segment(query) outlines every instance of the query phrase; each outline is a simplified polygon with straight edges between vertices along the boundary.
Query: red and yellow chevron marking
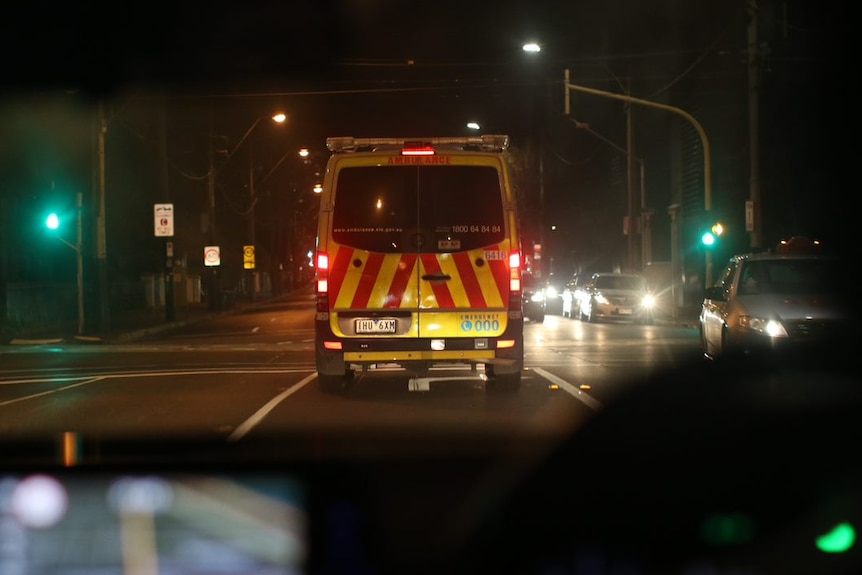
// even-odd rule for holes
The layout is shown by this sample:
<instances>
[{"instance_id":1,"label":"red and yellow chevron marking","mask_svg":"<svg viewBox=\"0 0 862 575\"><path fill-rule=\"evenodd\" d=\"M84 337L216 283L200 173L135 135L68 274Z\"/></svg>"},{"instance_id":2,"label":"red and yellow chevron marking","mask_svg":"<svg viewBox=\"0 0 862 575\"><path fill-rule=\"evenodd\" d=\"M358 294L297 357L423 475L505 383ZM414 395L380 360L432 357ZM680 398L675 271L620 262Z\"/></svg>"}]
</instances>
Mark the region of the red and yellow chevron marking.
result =
<instances>
[{"instance_id":1,"label":"red and yellow chevron marking","mask_svg":"<svg viewBox=\"0 0 862 575\"><path fill-rule=\"evenodd\" d=\"M486 259L486 252L509 253L508 241L500 244L467 252L432 254L387 254L375 253L338 245L329 274L330 307L334 310L359 309L505 309L508 303L508 287L509 277L508 262L506 258ZM448 281L429 281L420 279L425 274L445 274L451 277Z\"/></svg>"}]
</instances>

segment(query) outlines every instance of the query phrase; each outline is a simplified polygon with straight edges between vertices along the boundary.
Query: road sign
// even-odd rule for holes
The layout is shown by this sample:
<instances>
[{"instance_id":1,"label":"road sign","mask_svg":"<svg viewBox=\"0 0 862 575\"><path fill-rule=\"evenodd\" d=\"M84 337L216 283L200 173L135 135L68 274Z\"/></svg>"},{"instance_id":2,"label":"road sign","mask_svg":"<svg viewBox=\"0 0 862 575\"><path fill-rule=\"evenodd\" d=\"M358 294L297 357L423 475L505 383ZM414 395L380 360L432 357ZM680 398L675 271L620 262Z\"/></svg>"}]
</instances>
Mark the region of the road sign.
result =
<instances>
[{"instance_id":1,"label":"road sign","mask_svg":"<svg viewBox=\"0 0 862 575\"><path fill-rule=\"evenodd\" d=\"M749 232L754 230L754 202L750 200L745 201L745 230Z\"/></svg>"},{"instance_id":2,"label":"road sign","mask_svg":"<svg viewBox=\"0 0 862 575\"><path fill-rule=\"evenodd\" d=\"M154 204L155 236L158 237L172 237L174 234L174 217L173 204Z\"/></svg>"},{"instance_id":3,"label":"road sign","mask_svg":"<svg viewBox=\"0 0 862 575\"><path fill-rule=\"evenodd\" d=\"M205 266L211 267L220 265L220 251L219 246L206 246L204 249L204 262Z\"/></svg>"},{"instance_id":4,"label":"road sign","mask_svg":"<svg viewBox=\"0 0 862 575\"><path fill-rule=\"evenodd\" d=\"M244 269L255 269L255 251L253 245L245 245L243 249L243 255Z\"/></svg>"}]
</instances>

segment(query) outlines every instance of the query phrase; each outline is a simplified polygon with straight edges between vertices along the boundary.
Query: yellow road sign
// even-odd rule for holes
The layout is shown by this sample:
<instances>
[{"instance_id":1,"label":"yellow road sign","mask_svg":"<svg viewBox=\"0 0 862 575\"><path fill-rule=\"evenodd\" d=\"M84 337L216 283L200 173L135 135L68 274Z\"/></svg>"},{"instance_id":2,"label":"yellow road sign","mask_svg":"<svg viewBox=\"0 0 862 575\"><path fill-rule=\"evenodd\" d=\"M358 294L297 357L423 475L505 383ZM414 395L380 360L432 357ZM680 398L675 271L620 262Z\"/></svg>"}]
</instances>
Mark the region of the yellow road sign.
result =
<instances>
[{"instance_id":1,"label":"yellow road sign","mask_svg":"<svg viewBox=\"0 0 862 575\"><path fill-rule=\"evenodd\" d=\"M255 269L255 257L254 246L250 245L246 245L243 249L243 257L244 269Z\"/></svg>"}]
</instances>

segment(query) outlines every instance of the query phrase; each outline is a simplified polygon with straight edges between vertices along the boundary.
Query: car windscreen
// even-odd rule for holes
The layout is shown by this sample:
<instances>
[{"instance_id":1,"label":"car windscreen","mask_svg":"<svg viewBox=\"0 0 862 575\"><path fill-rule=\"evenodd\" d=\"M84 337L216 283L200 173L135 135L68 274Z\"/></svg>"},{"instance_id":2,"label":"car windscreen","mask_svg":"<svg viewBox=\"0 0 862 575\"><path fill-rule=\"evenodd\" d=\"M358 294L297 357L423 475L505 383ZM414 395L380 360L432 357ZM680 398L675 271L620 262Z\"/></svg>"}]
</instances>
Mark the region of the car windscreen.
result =
<instances>
[{"instance_id":1,"label":"car windscreen","mask_svg":"<svg viewBox=\"0 0 862 575\"><path fill-rule=\"evenodd\" d=\"M450 166L377 166L345 167L338 171L334 196L332 237L336 242L356 248L385 253L412 251L435 253L470 250L500 243L505 237L505 224L500 179L497 169L491 166L454 165Z\"/></svg>"},{"instance_id":2,"label":"car windscreen","mask_svg":"<svg viewBox=\"0 0 862 575\"><path fill-rule=\"evenodd\" d=\"M603 289L643 290L645 285L642 278L623 276L599 276L596 280L595 284L598 289Z\"/></svg>"},{"instance_id":3,"label":"car windscreen","mask_svg":"<svg viewBox=\"0 0 862 575\"><path fill-rule=\"evenodd\" d=\"M841 260L829 258L812 258L810 259L784 259L749 261L744 262L741 271L739 290L739 295L772 294L835 294L847 290L847 266Z\"/></svg>"}]
</instances>

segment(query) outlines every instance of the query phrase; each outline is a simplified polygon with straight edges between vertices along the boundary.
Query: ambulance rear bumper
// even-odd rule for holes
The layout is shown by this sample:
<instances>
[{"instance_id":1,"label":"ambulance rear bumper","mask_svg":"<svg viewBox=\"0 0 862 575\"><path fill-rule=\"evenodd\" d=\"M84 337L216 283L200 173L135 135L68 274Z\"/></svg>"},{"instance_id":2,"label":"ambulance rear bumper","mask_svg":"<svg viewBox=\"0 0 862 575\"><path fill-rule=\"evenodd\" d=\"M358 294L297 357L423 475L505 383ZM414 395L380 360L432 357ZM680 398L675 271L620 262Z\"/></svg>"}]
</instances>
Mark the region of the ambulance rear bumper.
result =
<instances>
[{"instance_id":1,"label":"ambulance rear bumper","mask_svg":"<svg viewBox=\"0 0 862 575\"><path fill-rule=\"evenodd\" d=\"M404 366L415 364L431 365L437 364L478 363L493 365L497 373L513 373L523 369L523 334L515 326L521 322L514 321L507 332L497 338L340 338L334 335L326 322L317 322L316 359L318 372L327 375L341 375L352 365L398 364ZM499 345L503 341L507 342L506 346Z\"/></svg>"}]
</instances>

